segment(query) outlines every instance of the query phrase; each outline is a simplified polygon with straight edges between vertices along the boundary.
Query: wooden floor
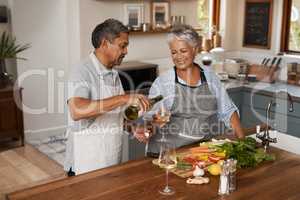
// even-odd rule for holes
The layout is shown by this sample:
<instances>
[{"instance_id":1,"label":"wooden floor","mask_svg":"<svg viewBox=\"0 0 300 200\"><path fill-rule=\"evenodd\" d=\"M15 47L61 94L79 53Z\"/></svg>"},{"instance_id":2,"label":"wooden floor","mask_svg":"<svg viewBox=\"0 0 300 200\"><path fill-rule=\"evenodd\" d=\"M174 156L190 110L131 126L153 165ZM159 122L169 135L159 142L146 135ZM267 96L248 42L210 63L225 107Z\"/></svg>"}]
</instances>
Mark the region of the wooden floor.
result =
<instances>
[{"instance_id":1,"label":"wooden floor","mask_svg":"<svg viewBox=\"0 0 300 200\"><path fill-rule=\"evenodd\" d=\"M40 184L63 178L65 177L63 167L56 163L55 161L51 160L45 155L41 153L30 145L25 145L25 147L21 147L8 150L0 152L0 200L3 200L6 194L10 192L15 191Z\"/></svg>"}]
</instances>

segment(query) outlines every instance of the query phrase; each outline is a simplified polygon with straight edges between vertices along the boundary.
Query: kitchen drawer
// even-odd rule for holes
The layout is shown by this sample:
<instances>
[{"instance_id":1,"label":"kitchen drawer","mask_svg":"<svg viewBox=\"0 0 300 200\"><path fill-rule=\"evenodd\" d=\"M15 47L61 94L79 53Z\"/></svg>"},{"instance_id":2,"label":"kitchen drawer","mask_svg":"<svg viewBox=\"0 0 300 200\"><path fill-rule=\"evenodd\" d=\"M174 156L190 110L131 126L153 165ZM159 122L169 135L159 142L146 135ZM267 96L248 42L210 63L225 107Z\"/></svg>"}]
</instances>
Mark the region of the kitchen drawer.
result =
<instances>
[{"instance_id":1,"label":"kitchen drawer","mask_svg":"<svg viewBox=\"0 0 300 200\"><path fill-rule=\"evenodd\" d=\"M243 99L243 104L249 106L253 106L255 108L266 109L269 102L272 100L274 101L274 99L273 97L260 94L247 92L244 92Z\"/></svg>"},{"instance_id":2,"label":"kitchen drawer","mask_svg":"<svg viewBox=\"0 0 300 200\"><path fill-rule=\"evenodd\" d=\"M11 87L7 87L7 88L0 89L0 141L5 140L5 142L8 138L15 139L20 139L23 146L24 142L24 138L23 121L23 114L21 109L17 107L17 106L16 102L20 103L21 101L21 89L17 90ZM15 97L14 99L14 95L15 93Z\"/></svg>"},{"instance_id":3,"label":"kitchen drawer","mask_svg":"<svg viewBox=\"0 0 300 200\"><path fill-rule=\"evenodd\" d=\"M136 141L138 140L132 137L129 137L129 143L128 141L129 145L129 160L134 160L139 159L144 157L145 153L145 144L138 141Z\"/></svg>"},{"instance_id":4,"label":"kitchen drawer","mask_svg":"<svg viewBox=\"0 0 300 200\"><path fill-rule=\"evenodd\" d=\"M296 117L284 115L279 113L276 113L275 118L275 122L276 126L273 128L281 132L286 133L286 134L294 136L300 138L300 119Z\"/></svg>"},{"instance_id":5,"label":"kitchen drawer","mask_svg":"<svg viewBox=\"0 0 300 200\"><path fill-rule=\"evenodd\" d=\"M252 107L245 105L243 105L242 110L242 123L243 127L247 128L254 127L259 124L266 123L266 113L265 109L252 108ZM271 119L274 119L275 113L273 112L270 113ZM271 122L269 126L274 127L274 126Z\"/></svg>"},{"instance_id":6,"label":"kitchen drawer","mask_svg":"<svg viewBox=\"0 0 300 200\"><path fill-rule=\"evenodd\" d=\"M269 125L270 125L272 129L278 130L280 132L300 138L300 119L296 117L279 113L277 112L271 112L270 114L270 118ZM263 109L252 108L244 105L242 109L243 110L242 115L242 123L243 127L247 128L256 126L258 124L266 123L266 111Z\"/></svg>"},{"instance_id":7,"label":"kitchen drawer","mask_svg":"<svg viewBox=\"0 0 300 200\"><path fill-rule=\"evenodd\" d=\"M235 92L229 91L228 94L232 100L234 104L238 107L239 110L241 110L241 107L243 103L243 92L241 91L233 91Z\"/></svg>"},{"instance_id":8,"label":"kitchen drawer","mask_svg":"<svg viewBox=\"0 0 300 200\"><path fill-rule=\"evenodd\" d=\"M277 98L276 101L277 104L276 108L276 112L283 114L283 115L287 115L292 116L298 118L300 118L300 103L296 102L293 103L293 108L294 108L293 112L289 112L289 110L290 102L285 99L281 99Z\"/></svg>"},{"instance_id":9,"label":"kitchen drawer","mask_svg":"<svg viewBox=\"0 0 300 200\"><path fill-rule=\"evenodd\" d=\"M13 95L14 95L12 91L1 91L0 94L0 100L5 99L13 99Z\"/></svg>"}]
</instances>

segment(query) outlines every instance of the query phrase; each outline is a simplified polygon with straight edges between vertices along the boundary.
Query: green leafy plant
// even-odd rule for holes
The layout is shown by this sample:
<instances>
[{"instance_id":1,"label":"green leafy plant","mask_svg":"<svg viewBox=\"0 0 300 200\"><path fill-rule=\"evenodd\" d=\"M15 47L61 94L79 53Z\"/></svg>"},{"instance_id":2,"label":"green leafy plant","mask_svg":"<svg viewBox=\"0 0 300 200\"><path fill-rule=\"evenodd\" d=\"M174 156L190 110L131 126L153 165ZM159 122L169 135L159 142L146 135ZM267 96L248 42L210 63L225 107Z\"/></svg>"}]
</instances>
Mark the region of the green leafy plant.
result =
<instances>
[{"instance_id":1,"label":"green leafy plant","mask_svg":"<svg viewBox=\"0 0 300 200\"><path fill-rule=\"evenodd\" d=\"M1 36L0 43L0 60L3 60L9 58L21 59L26 60L26 59L21 57L17 57L17 54L29 48L30 48L30 46L29 44L21 45L20 44L16 44L16 38L12 36L5 32L3 32Z\"/></svg>"},{"instance_id":2,"label":"green leafy plant","mask_svg":"<svg viewBox=\"0 0 300 200\"><path fill-rule=\"evenodd\" d=\"M228 143L224 143L221 147L220 145L219 150L224 151L225 151L228 158L233 158L237 160L237 166L240 168L256 167L258 164L264 161L271 161L275 160L275 156L264 152L264 150L260 148L256 148L256 140L250 137L247 137L247 138L239 140L236 142Z\"/></svg>"}]
</instances>

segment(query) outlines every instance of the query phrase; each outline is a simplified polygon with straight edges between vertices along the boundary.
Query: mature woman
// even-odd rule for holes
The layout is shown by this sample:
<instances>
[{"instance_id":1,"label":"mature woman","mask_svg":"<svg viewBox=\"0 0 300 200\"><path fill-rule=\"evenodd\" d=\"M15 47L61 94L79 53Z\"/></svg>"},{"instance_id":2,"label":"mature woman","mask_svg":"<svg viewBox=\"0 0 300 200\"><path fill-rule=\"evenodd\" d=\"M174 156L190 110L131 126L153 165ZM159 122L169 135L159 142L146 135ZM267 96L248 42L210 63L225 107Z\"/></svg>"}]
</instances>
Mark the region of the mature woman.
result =
<instances>
[{"instance_id":1,"label":"mature woman","mask_svg":"<svg viewBox=\"0 0 300 200\"><path fill-rule=\"evenodd\" d=\"M222 133L222 124L232 128L235 134L239 139L244 137L238 114L238 109L231 100L214 72L209 67L201 66L193 61L199 50L200 39L198 34L191 26L185 25L174 27L168 35L168 43L172 58L175 65L174 67L156 79L150 90L149 99L161 94L165 97L162 103L165 108L171 112L170 121L166 124L167 128L166 138L174 143L178 147L195 142L204 137ZM157 134L150 138L148 151L154 153L158 152L157 140L161 137L161 134Z\"/></svg>"}]
</instances>

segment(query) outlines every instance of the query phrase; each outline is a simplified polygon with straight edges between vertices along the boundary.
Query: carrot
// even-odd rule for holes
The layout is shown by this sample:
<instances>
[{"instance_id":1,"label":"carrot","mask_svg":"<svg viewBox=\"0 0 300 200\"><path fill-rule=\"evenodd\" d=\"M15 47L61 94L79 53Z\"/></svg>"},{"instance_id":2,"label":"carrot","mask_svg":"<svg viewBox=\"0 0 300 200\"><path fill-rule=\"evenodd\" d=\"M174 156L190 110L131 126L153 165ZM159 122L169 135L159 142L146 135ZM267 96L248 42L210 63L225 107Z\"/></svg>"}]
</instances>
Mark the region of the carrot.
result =
<instances>
[{"instance_id":1,"label":"carrot","mask_svg":"<svg viewBox=\"0 0 300 200\"><path fill-rule=\"evenodd\" d=\"M210 153L215 152L215 149L211 149L205 146L199 146L201 147L196 147L190 148L190 152L193 153Z\"/></svg>"}]
</instances>

